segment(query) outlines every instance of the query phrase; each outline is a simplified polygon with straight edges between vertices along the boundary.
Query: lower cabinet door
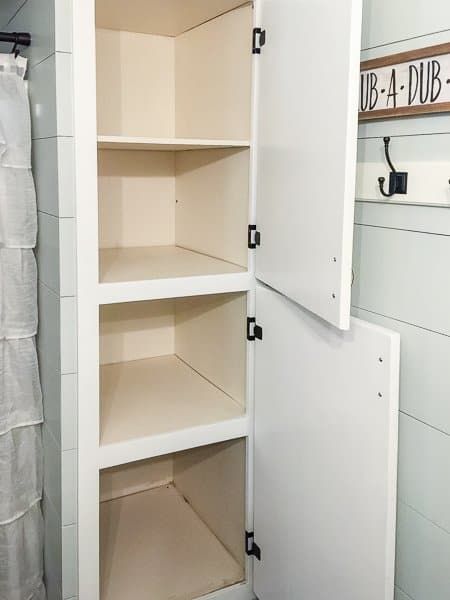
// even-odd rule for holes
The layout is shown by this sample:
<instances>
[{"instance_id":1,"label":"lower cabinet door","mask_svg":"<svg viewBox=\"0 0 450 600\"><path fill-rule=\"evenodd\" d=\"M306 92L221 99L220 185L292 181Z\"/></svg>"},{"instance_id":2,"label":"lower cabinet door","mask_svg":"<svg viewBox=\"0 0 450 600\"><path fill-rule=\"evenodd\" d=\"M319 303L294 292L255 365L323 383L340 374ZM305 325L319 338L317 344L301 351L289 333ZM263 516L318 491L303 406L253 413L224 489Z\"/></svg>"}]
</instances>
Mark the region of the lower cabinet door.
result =
<instances>
[{"instance_id":1,"label":"lower cabinet door","mask_svg":"<svg viewBox=\"0 0 450 600\"><path fill-rule=\"evenodd\" d=\"M340 331L269 288L258 284L256 295L257 324L262 327L262 340L256 340L255 435L255 541L261 552L261 560L255 559L254 579L256 596L261 600L393 600L394 581L399 355L400 341L397 334L357 319L352 319L350 331Z\"/></svg>"}]
</instances>

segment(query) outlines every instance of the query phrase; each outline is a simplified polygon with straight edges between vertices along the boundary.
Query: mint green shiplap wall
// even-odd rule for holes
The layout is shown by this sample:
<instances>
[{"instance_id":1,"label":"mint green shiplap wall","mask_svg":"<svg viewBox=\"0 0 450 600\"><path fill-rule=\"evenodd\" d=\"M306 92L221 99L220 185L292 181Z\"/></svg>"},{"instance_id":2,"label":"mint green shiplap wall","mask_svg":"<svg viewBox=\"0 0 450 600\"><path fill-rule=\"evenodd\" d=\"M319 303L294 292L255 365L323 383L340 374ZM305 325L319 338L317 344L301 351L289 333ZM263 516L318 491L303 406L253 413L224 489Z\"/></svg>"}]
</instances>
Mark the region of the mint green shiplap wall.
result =
<instances>
[{"instance_id":1,"label":"mint green shiplap wall","mask_svg":"<svg viewBox=\"0 0 450 600\"><path fill-rule=\"evenodd\" d=\"M0 28L7 31L30 31L33 39L32 47L22 53L30 59L28 75L31 102L33 149L33 167L38 199L38 212L39 230L37 256L39 271L39 305L40 331L38 345L45 417L43 435L45 467L44 471L45 565L48 600L76 600L77 593L77 407L75 239L75 197L73 169L72 80L72 39L71 0L2 0L0 8ZM11 51L10 45L3 45L0 51Z\"/></svg>"},{"instance_id":2,"label":"mint green shiplap wall","mask_svg":"<svg viewBox=\"0 0 450 600\"><path fill-rule=\"evenodd\" d=\"M420 199L411 191L410 197L426 206L378 202L374 203L357 201L355 216L354 266L355 276L352 300L354 315L400 332L402 341L400 411L397 559L396 574L396 600L448 600L450 596L450 209L444 206L450 202L450 114L386 120L360 125L358 150L359 176L364 176L364 163L380 160L383 136L390 134L396 162L401 166L402 157L423 179L429 177L435 163L448 163L448 172L440 187L433 186L433 193L421 193ZM364 0L362 60L450 41L450 1L442 0Z\"/></svg>"}]
</instances>

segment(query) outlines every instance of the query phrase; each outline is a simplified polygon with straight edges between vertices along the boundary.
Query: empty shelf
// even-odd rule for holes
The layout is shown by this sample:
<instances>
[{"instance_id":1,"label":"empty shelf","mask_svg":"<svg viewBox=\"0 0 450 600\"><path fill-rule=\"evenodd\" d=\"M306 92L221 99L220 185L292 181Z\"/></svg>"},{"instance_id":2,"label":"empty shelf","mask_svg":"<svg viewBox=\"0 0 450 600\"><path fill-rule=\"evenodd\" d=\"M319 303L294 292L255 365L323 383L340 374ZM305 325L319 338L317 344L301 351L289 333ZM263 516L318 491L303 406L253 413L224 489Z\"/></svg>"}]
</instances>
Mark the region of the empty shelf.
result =
<instances>
[{"instance_id":1,"label":"empty shelf","mask_svg":"<svg viewBox=\"0 0 450 600\"><path fill-rule=\"evenodd\" d=\"M100 464L102 468L201 445L244 436L249 432L244 408L174 355L101 366L101 435Z\"/></svg>"},{"instance_id":2,"label":"empty shelf","mask_svg":"<svg viewBox=\"0 0 450 600\"><path fill-rule=\"evenodd\" d=\"M175 355L159 357L101 366L101 389L102 423L101 444L111 444L135 438L140 438L235 418L245 413L243 407L195 371Z\"/></svg>"},{"instance_id":3,"label":"empty shelf","mask_svg":"<svg viewBox=\"0 0 450 600\"><path fill-rule=\"evenodd\" d=\"M104 249L100 250L100 282L105 283L174 278L193 276L210 275L245 272L244 268L234 264L176 246L155 246L157 247L121 248Z\"/></svg>"},{"instance_id":4,"label":"empty shelf","mask_svg":"<svg viewBox=\"0 0 450 600\"><path fill-rule=\"evenodd\" d=\"M244 577L244 570L193 510L173 485L169 485L102 503L100 507L101 531L101 600L122 600L129 597L137 597L145 591L144 596L156 600L185 600L198 597L242 581Z\"/></svg>"},{"instance_id":5,"label":"empty shelf","mask_svg":"<svg viewBox=\"0 0 450 600\"><path fill-rule=\"evenodd\" d=\"M204 139L163 138L129 137L121 136L98 136L98 149L121 150L140 150L163 151L176 151L206 149L231 148L236 148L249 147L251 143L247 140L226 140Z\"/></svg>"}]
</instances>

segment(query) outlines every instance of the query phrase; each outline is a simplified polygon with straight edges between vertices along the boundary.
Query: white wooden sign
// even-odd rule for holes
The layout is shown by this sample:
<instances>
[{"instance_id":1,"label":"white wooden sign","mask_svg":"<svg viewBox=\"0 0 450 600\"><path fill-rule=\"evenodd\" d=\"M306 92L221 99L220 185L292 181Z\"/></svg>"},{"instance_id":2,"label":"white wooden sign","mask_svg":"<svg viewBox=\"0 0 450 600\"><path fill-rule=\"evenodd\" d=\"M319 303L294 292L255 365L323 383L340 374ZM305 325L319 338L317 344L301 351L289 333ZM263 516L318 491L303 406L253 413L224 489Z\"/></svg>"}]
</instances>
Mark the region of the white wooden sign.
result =
<instances>
[{"instance_id":1,"label":"white wooden sign","mask_svg":"<svg viewBox=\"0 0 450 600\"><path fill-rule=\"evenodd\" d=\"M359 111L360 120L405 116L417 114L443 112L450 111L450 43L439 45L371 60L361 63Z\"/></svg>"}]
</instances>

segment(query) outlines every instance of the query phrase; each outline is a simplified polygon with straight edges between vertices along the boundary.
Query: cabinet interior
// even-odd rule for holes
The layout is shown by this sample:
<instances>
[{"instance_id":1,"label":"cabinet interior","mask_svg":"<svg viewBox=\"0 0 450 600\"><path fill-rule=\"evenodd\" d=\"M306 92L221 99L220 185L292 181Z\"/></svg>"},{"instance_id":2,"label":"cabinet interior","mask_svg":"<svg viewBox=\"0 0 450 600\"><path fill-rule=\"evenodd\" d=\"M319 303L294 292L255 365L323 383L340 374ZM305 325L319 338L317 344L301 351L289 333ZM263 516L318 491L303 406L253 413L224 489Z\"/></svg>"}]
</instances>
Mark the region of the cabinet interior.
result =
<instances>
[{"instance_id":1,"label":"cabinet interior","mask_svg":"<svg viewBox=\"0 0 450 600\"><path fill-rule=\"evenodd\" d=\"M248 3L189 0L176 2L152 1L97 0L97 106L99 135L160 138L250 139L252 6ZM181 25L166 29L159 24L164 13L172 12Z\"/></svg>"},{"instance_id":2,"label":"cabinet interior","mask_svg":"<svg viewBox=\"0 0 450 600\"><path fill-rule=\"evenodd\" d=\"M145 596L154 600L185 600L195 598L245 580L244 544L245 514L246 440L235 440L105 470L100 475L100 538L101 600L123 600L134 590L145 590Z\"/></svg>"},{"instance_id":3,"label":"cabinet interior","mask_svg":"<svg viewBox=\"0 0 450 600\"><path fill-rule=\"evenodd\" d=\"M244 334L247 309L246 293L238 293L165 300L107 305L100 309L100 348L101 444L105 445L217 422L239 417L245 413L246 397L246 339Z\"/></svg>"},{"instance_id":4,"label":"cabinet interior","mask_svg":"<svg viewBox=\"0 0 450 600\"><path fill-rule=\"evenodd\" d=\"M104 283L241 272L247 270L247 233L249 205L249 149L211 149L173 152L102 150L98 151L100 281Z\"/></svg>"}]
</instances>

